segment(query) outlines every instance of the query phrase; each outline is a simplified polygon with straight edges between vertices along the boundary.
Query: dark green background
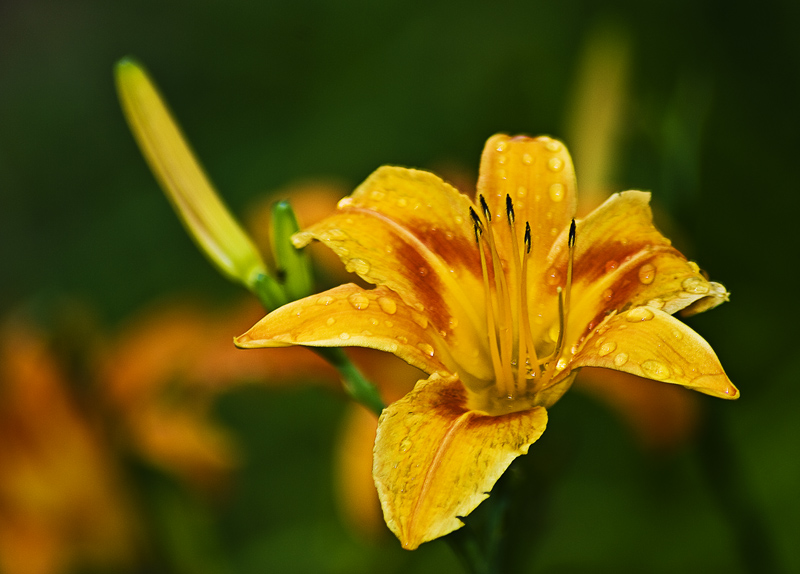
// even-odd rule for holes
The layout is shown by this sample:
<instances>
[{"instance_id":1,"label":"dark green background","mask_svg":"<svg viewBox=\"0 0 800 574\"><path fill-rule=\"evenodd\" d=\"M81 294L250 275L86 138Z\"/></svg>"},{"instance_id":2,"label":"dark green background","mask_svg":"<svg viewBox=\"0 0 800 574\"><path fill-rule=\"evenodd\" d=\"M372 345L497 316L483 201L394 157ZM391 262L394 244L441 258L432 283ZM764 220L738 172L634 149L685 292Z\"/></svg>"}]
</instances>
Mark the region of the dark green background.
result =
<instances>
[{"instance_id":1,"label":"dark green background","mask_svg":"<svg viewBox=\"0 0 800 574\"><path fill-rule=\"evenodd\" d=\"M116 59L132 54L149 68L226 201L241 215L262 193L308 177L333 177L355 185L383 163L424 167L452 161L475 170L484 140L495 132L549 134L563 139L579 61L587 36L599 27L612 26L631 40L632 59L621 146L613 168L620 188L653 189L655 204L669 213L687 244L680 246L732 292L732 302L690 321L712 344L743 397L736 404L705 398L707 431L693 444L668 458L643 454L614 416L582 395L570 394L551 412L550 428L529 456L551 476L546 502L518 527L532 530L526 549L532 572L756 572L800 570L800 442L796 284L799 132L800 4L792 0L754 3L714 1L560 1L453 2L417 1L138 2L7 0L0 4L0 312L69 298L85 301L108 329L163 294L188 292L214 302L237 299L238 291L218 276L186 236L157 187L124 123L114 92L112 70ZM240 437L250 462L231 501L210 508L169 488L152 500L164 529L164 572L442 572L459 568L449 548L438 541L406 554L391 537L372 547L349 536L338 520L330 492L331 454L342 402L314 390L274 392L253 388L231 394L219 404L220 415ZM675 135L674 125L697 127L692 141Z\"/></svg>"}]
</instances>

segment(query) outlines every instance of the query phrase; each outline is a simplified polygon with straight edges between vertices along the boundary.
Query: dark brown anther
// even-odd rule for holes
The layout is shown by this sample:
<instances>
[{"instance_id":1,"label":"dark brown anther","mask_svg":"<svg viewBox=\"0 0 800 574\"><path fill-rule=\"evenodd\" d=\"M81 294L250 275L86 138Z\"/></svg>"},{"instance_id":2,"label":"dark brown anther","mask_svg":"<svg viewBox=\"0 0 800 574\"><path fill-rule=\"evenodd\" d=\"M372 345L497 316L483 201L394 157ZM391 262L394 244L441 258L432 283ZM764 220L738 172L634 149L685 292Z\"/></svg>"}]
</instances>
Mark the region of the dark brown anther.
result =
<instances>
[{"instance_id":1,"label":"dark brown anther","mask_svg":"<svg viewBox=\"0 0 800 574\"><path fill-rule=\"evenodd\" d=\"M473 208L470 206L469 210L473 223L476 240L476 242L479 242L479 238L482 233L482 224L479 217Z\"/></svg>"},{"instance_id":2,"label":"dark brown anther","mask_svg":"<svg viewBox=\"0 0 800 574\"><path fill-rule=\"evenodd\" d=\"M506 198L506 210L509 223L514 223L515 219L515 215L512 198L507 193Z\"/></svg>"},{"instance_id":3,"label":"dark brown anther","mask_svg":"<svg viewBox=\"0 0 800 574\"><path fill-rule=\"evenodd\" d=\"M570 226L568 242L568 247L572 248L574 246L576 237L576 224L575 219L572 219L571 225Z\"/></svg>"},{"instance_id":4,"label":"dark brown anther","mask_svg":"<svg viewBox=\"0 0 800 574\"><path fill-rule=\"evenodd\" d=\"M526 226L525 230L524 239L526 253L530 254L532 244L531 239L531 230L529 222L526 222Z\"/></svg>"},{"instance_id":5,"label":"dark brown anther","mask_svg":"<svg viewBox=\"0 0 800 574\"><path fill-rule=\"evenodd\" d=\"M488 205L482 193L479 197L479 198L483 212L487 220L487 222L491 222L491 213L489 209Z\"/></svg>"}]
</instances>

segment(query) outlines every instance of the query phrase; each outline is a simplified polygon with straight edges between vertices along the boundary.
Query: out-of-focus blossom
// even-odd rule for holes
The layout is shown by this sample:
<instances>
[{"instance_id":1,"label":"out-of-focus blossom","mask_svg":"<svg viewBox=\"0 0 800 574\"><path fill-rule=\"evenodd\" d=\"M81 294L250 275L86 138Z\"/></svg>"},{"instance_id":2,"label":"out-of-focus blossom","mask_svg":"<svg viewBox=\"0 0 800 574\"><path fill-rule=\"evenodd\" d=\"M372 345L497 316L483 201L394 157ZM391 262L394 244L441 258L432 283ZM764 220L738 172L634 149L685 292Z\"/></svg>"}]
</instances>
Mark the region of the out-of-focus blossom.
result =
<instances>
[{"instance_id":1,"label":"out-of-focus blossom","mask_svg":"<svg viewBox=\"0 0 800 574\"><path fill-rule=\"evenodd\" d=\"M95 417L88 416L78 408L60 369L40 335L26 325L14 322L4 325L0 334L0 570L6 574L55 574L66 571L77 565L99 567L123 566L132 558L137 535L137 524L127 500L113 456Z\"/></svg>"}]
</instances>

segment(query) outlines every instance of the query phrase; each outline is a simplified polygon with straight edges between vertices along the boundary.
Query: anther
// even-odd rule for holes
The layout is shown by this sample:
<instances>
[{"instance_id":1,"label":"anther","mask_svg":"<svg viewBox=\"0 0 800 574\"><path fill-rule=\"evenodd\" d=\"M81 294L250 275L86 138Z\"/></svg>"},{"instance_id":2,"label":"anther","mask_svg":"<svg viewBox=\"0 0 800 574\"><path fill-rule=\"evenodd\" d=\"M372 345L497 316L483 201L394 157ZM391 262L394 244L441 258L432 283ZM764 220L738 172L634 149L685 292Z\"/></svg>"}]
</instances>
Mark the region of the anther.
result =
<instances>
[{"instance_id":1,"label":"anther","mask_svg":"<svg viewBox=\"0 0 800 574\"><path fill-rule=\"evenodd\" d=\"M524 237L524 242L527 255L531 252L532 243L531 238L531 230L529 222L526 222L526 227Z\"/></svg>"},{"instance_id":2,"label":"anther","mask_svg":"<svg viewBox=\"0 0 800 574\"><path fill-rule=\"evenodd\" d=\"M513 206L513 202L510 195L506 194L506 211L509 223L514 223L515 219L515 215Z\"/></svg>"},{"instance_id":3,"label":"anther","mask_svg":"<svg viewBox=\"0 0 800 574\"><path fill-rule=\"evenodd\" d=\"M487 222L491 222L491 213L488 205L483 195L479 195L479 199L484 215L486 218Z\"/></svg>"},{"instance_id":4,"label":"anther","mask_svg":"<svg viewBox=\"0 0 800 574\"><path fill-rule=\"evenodd\" d=\"M576 223L573 217L570 227L568 241L568 247L570 248L574 247L576 236Z\"/></svg>"}]
</instances>

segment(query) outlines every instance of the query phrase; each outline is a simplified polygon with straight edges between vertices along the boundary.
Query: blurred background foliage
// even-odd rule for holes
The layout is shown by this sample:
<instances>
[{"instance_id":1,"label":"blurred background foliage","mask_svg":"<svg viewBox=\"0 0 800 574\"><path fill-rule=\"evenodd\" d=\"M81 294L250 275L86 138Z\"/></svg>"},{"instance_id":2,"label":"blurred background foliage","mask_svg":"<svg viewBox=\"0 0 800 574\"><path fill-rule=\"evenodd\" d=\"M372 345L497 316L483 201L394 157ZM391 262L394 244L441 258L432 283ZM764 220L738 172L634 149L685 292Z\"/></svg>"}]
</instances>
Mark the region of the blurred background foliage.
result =
<instances>
[{"instance_id":1,"label":"blurred background foliage","mask_svg":"<svg viewBox=\"0 0 800 574\"><path fill-rule=\"evenodd\" d=\"M689 321L715 349L743 398L734 404L697 396L689 422L654 443L646 431L675 420L628 425L591 394L571 393L552 410L549 430L515 469L530 475L510 536L520 541L512 563L525 572L749 572L800 571L800 456L796 283L800 75L800 4L791 0L761 2L588 0L476 2L321 0L254 2L182 1L5 0L0 6L0 306L4 325L0 434L0 564L6 573L153 571L199 574L266 572L450 572L459 567L447 544L435 541L410 554L382 529L337 502L338 450L352 413L327 371L321 388L314 367L292 371L307 355L275 355L240 365L236 354L214 362L208 344L225 346L259 316L257 310L239 313L244 294L215 273L185 234L141 157L120 112L111 73L116 60L132 54L148 67L218 189L243 221L258 222L258 207L299 187L350 190L382 163L432 169L468 189L475 180L482 143L495 132L548 134L565 141L572 151L584 204L625 188L652 190L657 223L680 248L732 292L732 302ZM167 327L145 331L143 347L123 347L138 319L190 301L193 305L180 357L144 359L175 342ZM118 392L124 365L138 365L144 373L129 385L158 389L155 408L150 391ZM320 287L334 282L335 272L320 273Z\"/></svg>"}]
</instances>

